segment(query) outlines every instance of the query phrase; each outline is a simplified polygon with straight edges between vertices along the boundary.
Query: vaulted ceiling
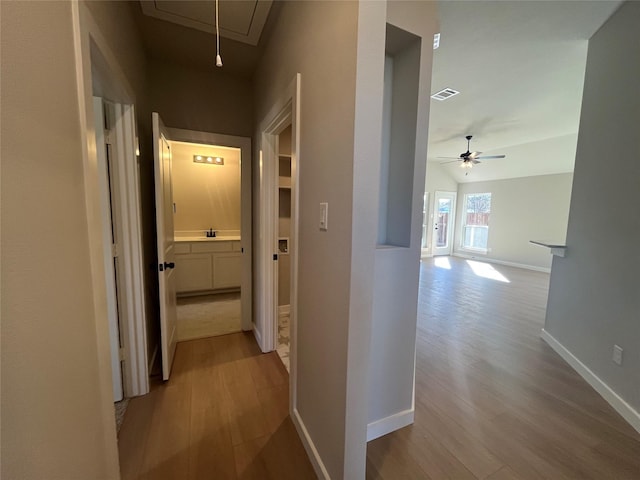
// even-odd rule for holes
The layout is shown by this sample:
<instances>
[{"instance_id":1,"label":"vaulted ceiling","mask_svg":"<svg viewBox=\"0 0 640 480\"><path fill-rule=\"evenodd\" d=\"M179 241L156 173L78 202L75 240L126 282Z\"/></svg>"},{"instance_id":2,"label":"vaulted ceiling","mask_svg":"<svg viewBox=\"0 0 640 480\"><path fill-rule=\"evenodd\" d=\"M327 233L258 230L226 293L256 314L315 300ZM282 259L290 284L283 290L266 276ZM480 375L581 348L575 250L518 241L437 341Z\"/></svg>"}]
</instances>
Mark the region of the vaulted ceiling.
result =
<instances>
[{"instance_id":1,"label":"vaulted ceiling","mask_svg":"<svg viewBox=\"0 0 640 480\"><path fill-rule=\"evenodd\" d=\"M489 154L506 154L508 158L487 160L467 172L456 163L442 166L459 182L465 182L548 174L573 171L588 40L622 2L615 1L440 1L439 8L441 35L440 47L434 51L432 94L448 86L462 93L443 101L431 100L428 160L437 163L440 156L455 157L466 151L465 135L474 135L470 149Z\"/></svg>"},{"instance_id":2,"label":"vaulted ceiling","mask_svg":"<svg viewBox=\"0 0 640 480\"><path fill-rule=\"evenodd\" d=\"M488 154L507 154L507 159L486 160L469 171L459 168L456 162L442 166L458 183L568 172L573 171L588 40L622 2L616 0L584 1L536 1L442 0L438 3L441 37L440 46L434 53L432 93L449 86L461 93L443 102L431 100L431 112L428 157L430 164L441 161L437 157L455 157L466 150L465 135L474 135L470 149ZM145 45L151 57L198 69L215 71L215 1L142 0L137 5L137 19ZM220 0L221 49L224 62L224 73L251 77L260 54L259 39L277 17L278 3L271 0Z\"/></svg>"}]
</instances>

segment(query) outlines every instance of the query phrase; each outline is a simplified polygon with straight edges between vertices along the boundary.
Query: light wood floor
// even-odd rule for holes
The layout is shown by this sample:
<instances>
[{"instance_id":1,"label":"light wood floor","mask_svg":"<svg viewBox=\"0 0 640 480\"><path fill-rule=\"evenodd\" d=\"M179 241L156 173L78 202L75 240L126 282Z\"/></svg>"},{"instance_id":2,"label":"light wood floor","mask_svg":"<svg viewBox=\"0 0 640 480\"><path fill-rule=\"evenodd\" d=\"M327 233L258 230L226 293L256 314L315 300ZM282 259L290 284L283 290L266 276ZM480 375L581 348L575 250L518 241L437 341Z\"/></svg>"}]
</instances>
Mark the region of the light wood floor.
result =
<instances>
[{"instance_id":1,"label":"light wood floor","mask_svg":"<svg viewBox=\"0 0 640 480\"><path fill-rule=\"evenodd\" d=\"M240 333L179 343L170 380L166 384L156 383L149 395L131 399L119 436L119 452L123 480L288 479L314 479L315 475L288 414L288 374L276 353L261 354L251 334Z\"/></svg>"},{"instance_id":2,"label":"light wood floor","mask_svg":"<svg viewBox=\"0 0 640 480\"><path fill-rule=\"evenodd\" d=\"M369 443L367 455L367 478L372 479L582 479L640 479L640 436L576 373L538 337L544 321L549 275L496 265L487 267L501 273L510 283L476 276L465 260L454 258L437 260L444 268L449 260L450 269L435 267L433 258L425 260L421 267L417 349L416 400L415 424Z\"/></svg>"}]
</instances>

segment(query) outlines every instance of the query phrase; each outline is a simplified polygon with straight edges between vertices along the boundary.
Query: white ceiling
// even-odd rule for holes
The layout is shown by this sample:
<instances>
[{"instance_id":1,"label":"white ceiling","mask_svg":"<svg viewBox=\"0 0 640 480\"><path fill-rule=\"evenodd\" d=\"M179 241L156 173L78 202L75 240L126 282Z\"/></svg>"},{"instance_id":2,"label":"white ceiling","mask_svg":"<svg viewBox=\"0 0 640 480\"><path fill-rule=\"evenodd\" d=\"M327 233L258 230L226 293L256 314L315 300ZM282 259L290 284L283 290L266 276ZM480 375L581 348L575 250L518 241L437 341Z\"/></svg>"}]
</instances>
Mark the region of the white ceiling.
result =
<instances>
[{"instance_id":1,"label":"white ceiling","mask_svg":"<svg viewBox=\"0 0 640 480\"><path fill-rule=\"evenodd\" d=\"M474 135L470 148L488 154L507 154L507 159L486 160L469 171L462 169L455 163L442 166L459 182L471 182L573 171L588 40L622 2L615 1L440 1L438 5L441 35L440 48L434 51L432 94L448 86L462 93L442 102L431 100L428 160L440 162L436 157L456 157L466 150L466 135Z\"/></svg>"}]
</instances>

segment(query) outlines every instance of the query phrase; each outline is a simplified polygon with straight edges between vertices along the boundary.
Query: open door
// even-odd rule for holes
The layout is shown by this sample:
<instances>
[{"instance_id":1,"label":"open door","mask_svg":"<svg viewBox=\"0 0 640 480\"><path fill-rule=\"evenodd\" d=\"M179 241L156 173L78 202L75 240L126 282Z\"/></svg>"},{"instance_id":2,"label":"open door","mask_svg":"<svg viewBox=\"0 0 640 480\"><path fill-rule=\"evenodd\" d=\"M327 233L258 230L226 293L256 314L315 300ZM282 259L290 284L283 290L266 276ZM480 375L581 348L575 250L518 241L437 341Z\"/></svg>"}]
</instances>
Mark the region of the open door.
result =
<instances>
[{"instance_id":1,"label":"open door","mask_svg":"<svg viewBox=\"0 0 640 480\"><path fill-rule=\"evenodd\" d=\"M433 255L451 255L452 251L453 231L455 222L456 200L456 192L445 192L435 191L433 210L433 224L432 251Z\"/></svg>"},{"instance_id":2,"label":"open door","mask_svg":"<svg viewBox=\"0 0 640 480\"><path fill-rule=\"evenodd\" d=\"M158 114L154 112L152 116L154 149L157 238L159 290L160 308L160 336L162 359L163 380L168 380L175 353L177 337L176 292L175 278L174 237L173 217L174 213L174 207L172 191L172 160L170 146L167 139L166 130Z\"/></svg>"}]
</instances>

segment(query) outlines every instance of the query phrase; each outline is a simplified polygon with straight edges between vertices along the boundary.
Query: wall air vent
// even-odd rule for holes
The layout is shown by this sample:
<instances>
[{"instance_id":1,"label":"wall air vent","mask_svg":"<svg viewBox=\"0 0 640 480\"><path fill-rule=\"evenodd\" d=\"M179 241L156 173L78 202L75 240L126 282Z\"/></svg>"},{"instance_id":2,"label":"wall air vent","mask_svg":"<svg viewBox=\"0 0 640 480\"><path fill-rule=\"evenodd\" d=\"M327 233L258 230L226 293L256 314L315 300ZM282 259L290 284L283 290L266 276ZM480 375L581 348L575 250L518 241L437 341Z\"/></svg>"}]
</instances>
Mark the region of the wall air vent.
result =
<instances>
[{"instance_id":1,"label":"wall air vent","mask_svg":"<svg viewBox=\"0 0 640 480\"><path fill-rule=\"evenodd\" d=\"M456 95L460 92L450 88L446 88L430 96L432 98L436 100L443 101L448 99Z\"/></svg>"}]
</instances>

